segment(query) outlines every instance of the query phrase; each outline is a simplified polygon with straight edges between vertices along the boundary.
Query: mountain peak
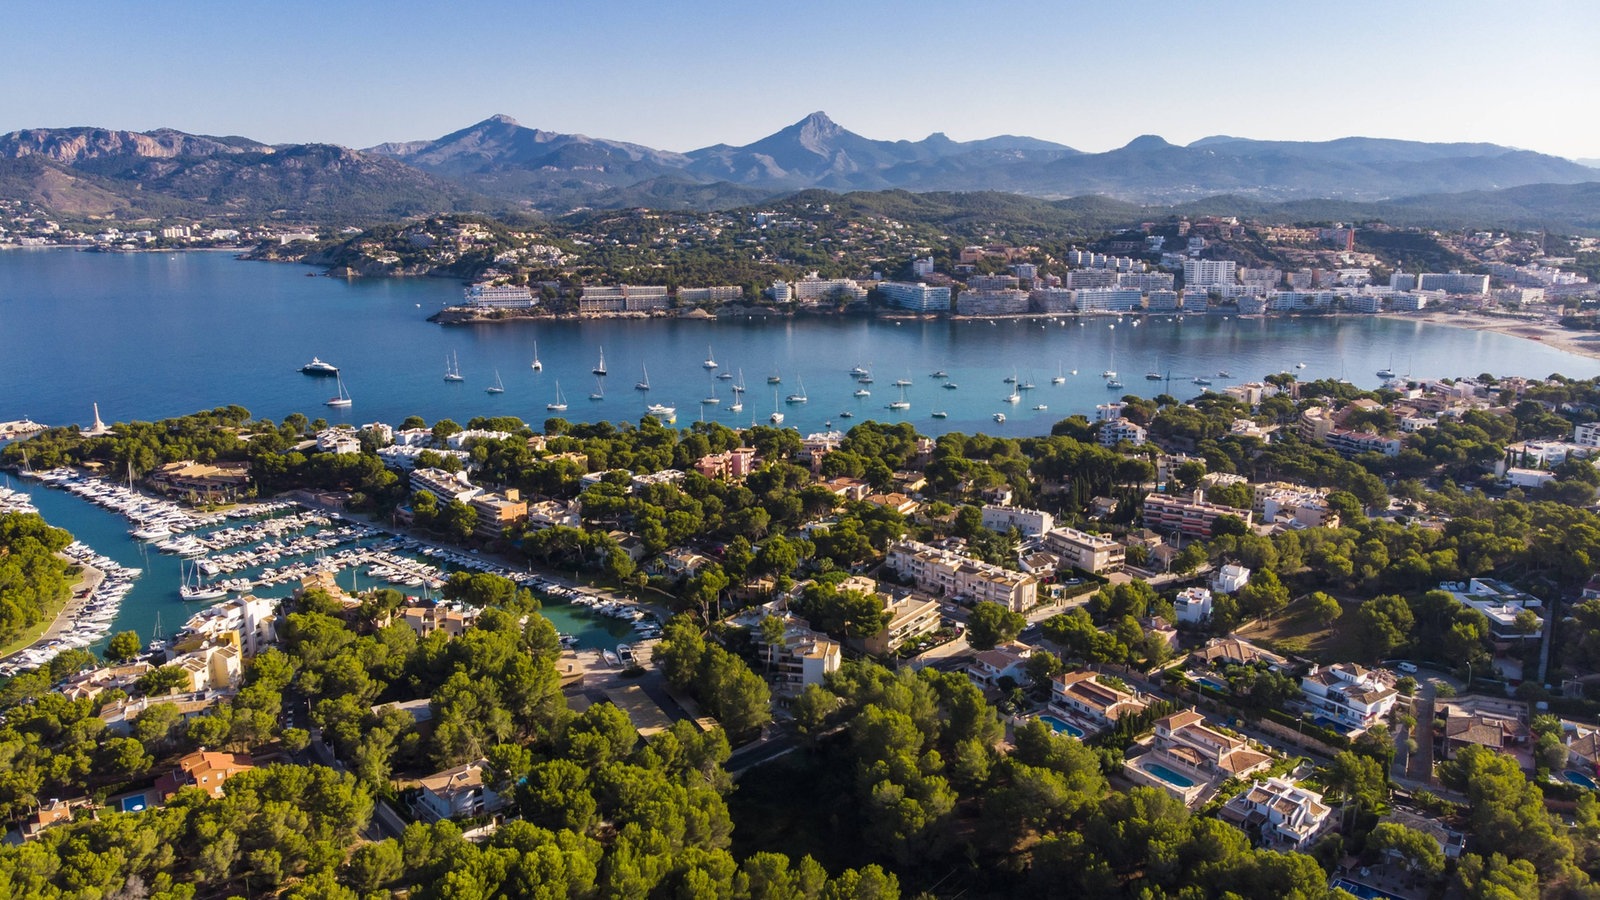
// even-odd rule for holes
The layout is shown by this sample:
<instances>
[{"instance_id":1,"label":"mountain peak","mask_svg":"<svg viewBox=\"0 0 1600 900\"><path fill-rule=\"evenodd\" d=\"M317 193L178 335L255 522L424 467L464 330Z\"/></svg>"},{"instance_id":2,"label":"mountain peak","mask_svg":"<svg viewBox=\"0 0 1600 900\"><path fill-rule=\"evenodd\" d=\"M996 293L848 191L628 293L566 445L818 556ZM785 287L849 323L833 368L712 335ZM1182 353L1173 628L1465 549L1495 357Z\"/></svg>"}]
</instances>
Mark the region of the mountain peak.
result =
<instances>
[{"instance_id":1,"label":"mountain peak","mask_svg":"<svg viewBox=\"0 0 1600 900\"><path fill-rule=\"evenodd\" d=\"M520 123L512 117L504 114L497 114L491 116L479 123L481 125L503 125L507 126L520 127Z\"/></svg>"},{"instance_id":2,"label":"mountain peak","mask_svg":"<svg viewBox=\"0 0 1600 900\"><path fill-rule=\"evenodd\" d=\"M1129 150L1154 150L1170 148L1174 146L1158 135L1146 134L1135 138L1122 149Z\"/></svg>"}]
</instances>

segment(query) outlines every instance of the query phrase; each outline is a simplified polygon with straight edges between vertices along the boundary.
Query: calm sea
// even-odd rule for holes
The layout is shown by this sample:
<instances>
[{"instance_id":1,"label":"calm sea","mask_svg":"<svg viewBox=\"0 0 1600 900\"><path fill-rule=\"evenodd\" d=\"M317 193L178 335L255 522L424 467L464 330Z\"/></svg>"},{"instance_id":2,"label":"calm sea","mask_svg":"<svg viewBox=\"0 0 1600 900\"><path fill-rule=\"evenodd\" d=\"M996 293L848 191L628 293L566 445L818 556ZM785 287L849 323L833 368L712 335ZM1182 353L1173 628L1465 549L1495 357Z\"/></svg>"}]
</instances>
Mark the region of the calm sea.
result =
<instances>
[{"instance_id":1,"label":"calm sea","mask_svg":"<svg viewBox=\"0 0 1600 900\"><path fill-rule=\"evenodd\" d=\"M425 317L461 296L459 283L441 279L344 281L312 276L301 266L238 261L223 253L119 254L18 250L0 254L0 421L27 417L47 424L88 423L96 401L106 422L172 416L233 403L275 420L293 412L358 424L419 414L428 420L509 414L540 424L560 385L572 420L637 420L648 402L676 405L680 425L703 418L737 426L765 421L776 408L802 433L877 419L912 422L927 435L954 430L1026 435L1047 433L1054 421L1127 393L1194 396L1197 376L1221 385L1291 369L1303 378L1342 377L1372 388L1382 367L1418 377L1499 374L1597 376L1600 362L1509 336L1388 319L1246 320L1209 317L1145 321L904 323L835 318L767 321L576 321L461 327L430 325ZM31 490L47 519L121 562L147 568L116 626L148 633L158 610L170 631L188 614L177 595L178 561L141 550L119 518L63 493L36 486ZM323 406L337 386L297 371L315 355L340 366L354 405L342 411ZM557 624L597 646L615 637L558 607ZM858 365L872 370L871 396L858 399L849 370ZM1012 375L1038 385L1014 405L1004 402ZM464 382L443 381L447 357L458 359ZM740 375L748 388L742 413L730 410ZM736 381L719 381L702 365L709 355ZM1100 375L1115 369L1126 388L1108 391ZM885 408L902 395L895 380L907 379L905 412ZM610 375L602 382L591 373L603 350ZM782 397L804 390L810 402L790 405ZM948 372L951 391L929 375ZM647 370L651 392L634 389ZM485 393L498 377L505 393ZM543 372L529 368L537 349Z\"/></svg>"}]
</instances>

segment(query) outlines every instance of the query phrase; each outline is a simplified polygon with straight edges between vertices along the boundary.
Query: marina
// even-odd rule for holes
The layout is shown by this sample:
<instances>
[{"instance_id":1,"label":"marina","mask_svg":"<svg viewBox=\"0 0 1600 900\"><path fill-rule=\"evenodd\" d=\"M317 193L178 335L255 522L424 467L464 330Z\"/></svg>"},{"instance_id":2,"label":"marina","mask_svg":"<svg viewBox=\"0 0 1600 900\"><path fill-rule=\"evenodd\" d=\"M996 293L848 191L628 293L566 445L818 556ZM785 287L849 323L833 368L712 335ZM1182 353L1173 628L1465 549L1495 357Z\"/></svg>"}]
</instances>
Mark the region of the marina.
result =
<instances>
[{"instance_id":1,"label":"marina","mask_svg":"<svg viewBox=\"0 0 1600 900\"><path fill-rule=\"evenodd\" d=\"M422 600L437 599L451 573L459 571L499 574L535 592L568 648L613 647L619 638L644 639L660 635L657 615L634 604L606 598L557 578L519 570L492 559L391 532L335 513L281 501L242 504L223 513L196 514L171 501L143 494L124 485L63 468L34 473L36 488L0 487L0 511L38 512L51 524L79 534L88 533L105 554L75 542L67 554L104 575L82 602L68 605L58 634L0 662L0 674L38 666L68 648L95 648L116 631L135 630L146 644L166 638L155 626L165 609L167 622L181 622L208 604L239 596L285 597L308 578L328 572L345 591L392 588ZM131 534L149 523L161 523L170 537L162 541L143 540Z\"/></svg>"}]
</instances>

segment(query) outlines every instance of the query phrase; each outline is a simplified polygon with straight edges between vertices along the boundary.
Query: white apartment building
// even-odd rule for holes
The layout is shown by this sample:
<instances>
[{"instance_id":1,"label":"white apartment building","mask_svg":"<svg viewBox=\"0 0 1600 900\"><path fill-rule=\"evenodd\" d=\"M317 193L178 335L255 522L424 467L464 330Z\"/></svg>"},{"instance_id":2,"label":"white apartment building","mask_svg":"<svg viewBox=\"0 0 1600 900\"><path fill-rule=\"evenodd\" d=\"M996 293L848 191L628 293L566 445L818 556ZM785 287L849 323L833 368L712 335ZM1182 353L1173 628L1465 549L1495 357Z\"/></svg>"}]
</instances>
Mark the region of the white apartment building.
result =
<instances>
[{"instance_id":1,"label":"white apartment building","mask_svg":"<svg viewBox=\"0 0 1600 900\"><path fill-rule=\"evenodd\" d=\"M1141 291L1135 288L1111 288L1077 289L1073 291L1075 307L1081 312L1126 312L1142 308L1143 295Z\"/></svg>"},{"instance_id":2,"label":"white apartment building","mask_svg":"<svg viewBox=\"0 0 1600 900\"><path fill-rule=\"evenodd\" d=\"M1018 288L971 290L960 293L956 298L956 311L962 315L1011 315L1025 313L1029 310L1029 294Z\"/></svg>"},{"instance_id":3,"label":"white apartment building","mask_svg":"<svg viewBox=\"0 0 1600 900\"><path fill-rule=\"evenodd\" d=\"M531 308L536 305L530 288L506 285L473 284L464 289L465 305L481 308Z\"/></svg>"},{"instance_id":4,"label":"white apartment building","mask_svg":"<svg viewBox=\"0 0 1600 900\"><path fill-rule=\"evenodd\" d=\"M1423 273L1418 276L1416 289L1424 291L1434 290L1450 294L1488 295L1490 275L1476 275L1457 272L1448 273Z\"/></svg>"},{"instance_id":5,"label":"white apartment building","mask_svg":"<svg viewBox=\"0 0 1600 900\"><path fill-rule=\"evenodd\" d=\"M679 305L690 304L721 303L736 302L743 299L743 288L736 285L723 285L719 286L695 287L679 287L676 296Z\"/></svg>"},{"instance_id":6,"label":"white apartment building","mask_svg":"<svg viewBox=\"0 0 1600 900\"><path fill-rule=\"evenodd\" d=\"M1090 533L1067 527L1058 527L1044 533L1044 543L1047 549L1058 556L1063 564L1095 574L1121 567L1125 561L1126 548L1120 543L1107 535Z\"/></svg>"},{"instance_id":7,"label":"white apartment building","mask_svg":"<svg viewBox=\"0 0 1600 900\"><path fill-rule=\"evenodd\" d=\"M456 500L465 502L482 493L482 489L470 484L465 473L451 473L441 469L429 468L420 468L412 471L410 475L410 485L413 492L426 490L434 494L441 505Z\"/></svg>"},{"instance_id":8,"label":"white apartment building","mask_svg":"<svg viewBox=\"0 0 1600 900\"><path fill-rule=\"evenodd\" d=\"M993 505L985 505L982 509L982 524L986 528L1004 533L1014 527L1023 535L1032 537L1041 535L1055 527L1052 513L1025 508Z\"/></svg>"},{"instance_id":9,"label":"white apartment building","mask_svg":"<svg viewBox=\"0 0 1600 900\"><path fill-rule=\"evenodd\" d=\"M878 291L888 305L919 312L946 312L950 311L951 291L950 286L931 286L925 283L885 282L878 285Z\"/></svg>"},{"instance_id":10,"label":"white apartment building","mask_svg":"<svg viewBox=\"0 0 1600 900\"><path fill-rule=\"evenodd\" d=\"M814 304L836 299L859 300L866 296L867 290L863 288L853 279L822 279L817 272L813 272L791 285L794 300L801 303Z\"/></svg>"},{"instance_id":11,"label":"white apartment building","mask_svg":"<svg viewBox=\"0 0 1600 900\"><path fill-rule=\"evenodd\" d=\"M995 602L1015 611L1024 611L1037 603L1037 581L1033 576L1000 567L957 553L910 540L903 540L891 546L886 561L887 566L902 576L911 578L919 588L951 598L968 598L975 602Z\"/></svg>"},{"instance_id":12,"label":"white apartment building","mask_svg":"<svg viewBox=\"0 0 1600 900\"><path fill-rule=\"evenodd\" d=\"M1183 266L1185 288L1204 288L1217 285L1232 284L1236 281L1237 262L1230 260L1210 260L1186 259Z\"/></svg>"},{"instance_id":13,"label":"white apartment building","mask_svg":"<svg viewBox=\"0 0 1600 900\"><path fill-rule=\"evenodd\" d=\"M1141 445L1147 442L1147 429L1121 417L1103 423L1098 432L1097 439L1099 444L1106 447L1113 447L1122 442L1127 442L1134 445Z\"/></svg>"}]
</instances>

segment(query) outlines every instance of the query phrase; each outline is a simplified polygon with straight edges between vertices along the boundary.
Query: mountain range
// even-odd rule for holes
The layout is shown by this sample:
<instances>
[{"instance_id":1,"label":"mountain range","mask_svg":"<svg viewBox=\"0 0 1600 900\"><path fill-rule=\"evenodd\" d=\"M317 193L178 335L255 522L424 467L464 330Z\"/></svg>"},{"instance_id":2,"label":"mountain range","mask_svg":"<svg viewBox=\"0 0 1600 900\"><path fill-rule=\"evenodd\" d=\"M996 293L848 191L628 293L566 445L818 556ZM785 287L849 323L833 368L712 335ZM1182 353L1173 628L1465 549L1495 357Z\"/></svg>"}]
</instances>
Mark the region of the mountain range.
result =
<instances>
[{"instance_id":1,"label":"mountain range","mask_svg":"<svg viewBox=\"0 0 1600 900\"><path fill-rule=\"evenodd\" d=\"M1263 141L1213 135L1181 147L1149 134L1109 152L1088 153L1050 141L1012 135L958 142L939 132L918 141L879 141L849 131L819 112L743 147L719 144L680 154L626 142L528 128L501 114L435 139L382 144L359 151L322 144L269 145L246 138L196 135L165 128L145 133L88 128L34 129L0 135L0 197L29 199L65 215L233 215L326 221L361 221L443 211L562 212L579 207L724 208L758 203L799 190L1001 191L1049 199L1094 195L1140 204L1183 204L1225 194L1251 204L1316 199L1367 203L1421 195L1479 192L1478 208L1494 205L1481 194L1515 187L1600 181L1594 168L1558 157L1484 143L1432 143L1354 137L1322 142Z\"/></svg>"}]
</instances>

